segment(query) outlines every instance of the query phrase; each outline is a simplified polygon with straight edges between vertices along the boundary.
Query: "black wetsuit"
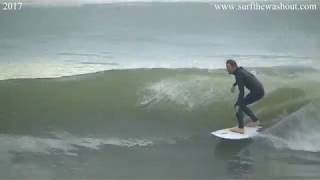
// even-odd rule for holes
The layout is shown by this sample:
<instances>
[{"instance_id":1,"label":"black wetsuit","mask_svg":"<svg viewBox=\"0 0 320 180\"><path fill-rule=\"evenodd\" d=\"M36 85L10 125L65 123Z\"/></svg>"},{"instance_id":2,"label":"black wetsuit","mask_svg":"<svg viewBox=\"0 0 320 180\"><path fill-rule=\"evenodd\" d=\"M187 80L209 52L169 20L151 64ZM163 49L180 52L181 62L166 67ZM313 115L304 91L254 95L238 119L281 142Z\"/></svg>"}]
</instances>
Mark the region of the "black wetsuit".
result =
<instances>
[{"instance_id":1,"label":"black wetsuit","mask_svg":"<svg viewBox=\"0 0 320 180\"><path fill-rule=\"evenodd\" d=\"M252 120L252 121L256 122L258 119L255 115L247 106L248 105L253 103L260 99L264 96L264 90L263 86L255 76L243 68L242 67L238 67L234 73L236 81L233 85L234 86L238 85L239 90L239 94L238 99L235 105L239 107L237 112L236 114L238 121L238 125L239 129L244 127L243 116L243 112L249 116ZM244 97L244 87L246 87L250 92L249 94Z\"/></svg>"}]
</instances>

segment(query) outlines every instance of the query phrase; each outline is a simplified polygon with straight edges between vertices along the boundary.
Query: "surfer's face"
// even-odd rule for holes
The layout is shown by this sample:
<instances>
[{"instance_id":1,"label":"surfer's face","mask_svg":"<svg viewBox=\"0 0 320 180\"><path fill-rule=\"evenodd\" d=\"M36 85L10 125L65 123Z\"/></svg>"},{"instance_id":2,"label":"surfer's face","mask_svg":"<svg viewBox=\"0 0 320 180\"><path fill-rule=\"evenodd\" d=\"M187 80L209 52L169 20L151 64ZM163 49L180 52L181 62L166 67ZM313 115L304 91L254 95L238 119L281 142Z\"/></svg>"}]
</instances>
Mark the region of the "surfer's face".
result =
<instances>
[{"instance_id":1,"label":"surfer's face","mask_svg":"<svg viewBox=\"0 0 320 180\"><path fill-rule=\"evenodd\" d=\"M237 67L230 65L232 64L227 63L226 66L226 68L229 74L233 74L236 68Z\"/></svg>"}]
</instances>

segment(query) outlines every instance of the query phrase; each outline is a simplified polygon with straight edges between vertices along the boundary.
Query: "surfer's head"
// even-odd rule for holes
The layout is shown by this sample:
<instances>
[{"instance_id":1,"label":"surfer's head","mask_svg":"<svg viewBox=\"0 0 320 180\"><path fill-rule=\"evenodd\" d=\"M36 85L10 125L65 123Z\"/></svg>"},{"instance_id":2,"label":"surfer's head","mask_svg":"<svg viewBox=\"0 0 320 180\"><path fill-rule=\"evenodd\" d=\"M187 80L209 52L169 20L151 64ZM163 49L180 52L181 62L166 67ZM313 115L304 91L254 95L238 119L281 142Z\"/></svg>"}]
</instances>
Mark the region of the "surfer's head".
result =
<instances>
[{"instance_id":1,"label":"surfer's head","mask_svg":"<svg viewBox=\"0 0 320 180\"><path fill-rule=\"evenodd\" d=\"M226 68L229 74L233 74L236 70L238 67L237 62L232 59L228 59L226 62Z\"/></svg>"}]
</instances>

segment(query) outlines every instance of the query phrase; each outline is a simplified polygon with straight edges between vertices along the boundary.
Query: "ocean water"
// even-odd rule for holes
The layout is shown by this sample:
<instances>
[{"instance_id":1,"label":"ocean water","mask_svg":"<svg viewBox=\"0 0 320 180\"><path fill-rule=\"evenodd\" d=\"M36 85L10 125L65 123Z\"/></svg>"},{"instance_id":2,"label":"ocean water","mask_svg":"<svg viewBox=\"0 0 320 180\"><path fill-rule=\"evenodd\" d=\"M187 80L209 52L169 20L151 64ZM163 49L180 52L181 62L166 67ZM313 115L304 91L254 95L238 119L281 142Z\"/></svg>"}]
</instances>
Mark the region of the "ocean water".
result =
<instances>
[{"instance_id":1,"label":"ocean water","mask_svg":"<svg viewBox=\"0 0 320 180\"><path fill-rule=\"evenodd\" d=\"M319 60L320 38L319 11L216 11L210 1L204 2L110 2L106 4L25 6L20 11L0 11L0 179L230 179L319 179L320 156L319 129L320 85L318 64ZM223 69L227 58L233 58L257 76L266 88L266 97L252 106L265 127L260 136L247 141L223 141L210 135L211 131L236 125L233 106L238 93L232 94L228 91L235 79Z\"/></svg>"},{"instance_id":2,"label":"ocean water","mask_svg":"<svg viewBox=\"0 0 320 180\"><path fill-rule=\"evenodd\" d=\"M74 75L113 69L162 68L200 68L211 69L224 68L224 60L228 58L235 58L244 66L260 67L284 65L310 65L319 58L319 11L274 11L270 12L258 11L217 11L211 3L178 3L146 3L138 2L134 3L115 3L77 6L39 6L23 6L22 10L12 11L1 11L0 20L1 24L0 39L1 70L0 79L15 78L59 77L66 75Z\"/></svg>"}]
</instances>

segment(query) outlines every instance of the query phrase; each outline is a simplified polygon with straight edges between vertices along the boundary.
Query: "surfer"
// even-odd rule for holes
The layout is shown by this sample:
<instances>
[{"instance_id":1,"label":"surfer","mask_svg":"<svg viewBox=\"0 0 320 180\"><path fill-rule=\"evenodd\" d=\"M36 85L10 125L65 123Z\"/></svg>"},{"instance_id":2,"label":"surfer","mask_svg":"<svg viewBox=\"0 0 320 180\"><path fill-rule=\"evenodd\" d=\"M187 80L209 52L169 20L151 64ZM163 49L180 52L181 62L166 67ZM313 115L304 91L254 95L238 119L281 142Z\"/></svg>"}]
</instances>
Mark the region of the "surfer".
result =
<instances>
[{"instance_id":1,"label":"surfer","mask_svg":"<svg viewBox=\"0 0 320 180\"><path fill-rule=\"evenodd\" d=\"M232 85L231 92L233 93L235 89L235 86L238 86L239 92L238 98L234 106L237 110L236 115L238 122L238 127L237 127L230 129L231 131L243 134L244 130L243 113L247 114L251 119L252 121L245 125L251 127L257 127L260 123L258 119L254 113L246 106L250 104L251 104L261 99L264 95L264 90L263 86L259 80L251 73L242 67L238 67L238 66L235 60L230 59L226 61L226 67L229 74L233 74L235 77L236 82ZM250 92L245 96L244 97L245 91L244 87L246 87Z\"/></svg>"}]
</instances>

